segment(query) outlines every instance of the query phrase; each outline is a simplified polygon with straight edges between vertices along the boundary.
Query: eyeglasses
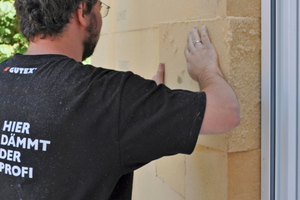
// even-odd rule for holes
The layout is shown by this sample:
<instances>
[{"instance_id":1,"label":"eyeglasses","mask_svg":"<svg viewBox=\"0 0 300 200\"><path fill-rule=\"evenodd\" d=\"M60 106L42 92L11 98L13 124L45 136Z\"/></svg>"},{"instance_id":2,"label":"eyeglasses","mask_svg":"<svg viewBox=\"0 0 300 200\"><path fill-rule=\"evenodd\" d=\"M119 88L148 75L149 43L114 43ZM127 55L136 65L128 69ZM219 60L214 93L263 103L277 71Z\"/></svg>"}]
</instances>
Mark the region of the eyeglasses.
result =
<instances>
[{"instance_id":1,"label":"eyeglasses","mask_svg":"<svg viewBox=\"0 0 300 200\"><path fill-rule=\"evenodd\" d=\"M107 16L109 12L110 6L109 6L104 3L100 1L101 5L100 6L100 10L99 8L102 18L103 18Z\"/></svg>"}]
</instances>

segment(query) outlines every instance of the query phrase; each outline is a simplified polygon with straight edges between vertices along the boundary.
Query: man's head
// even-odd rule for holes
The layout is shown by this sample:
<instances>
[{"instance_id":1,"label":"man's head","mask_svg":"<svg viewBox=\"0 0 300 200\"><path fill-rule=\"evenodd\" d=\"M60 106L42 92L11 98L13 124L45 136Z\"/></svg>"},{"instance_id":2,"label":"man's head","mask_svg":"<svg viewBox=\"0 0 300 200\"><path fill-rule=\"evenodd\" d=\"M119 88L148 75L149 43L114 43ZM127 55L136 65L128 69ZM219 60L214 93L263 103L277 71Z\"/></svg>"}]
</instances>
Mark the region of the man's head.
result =
<instances>
[{"instance_id":1,"label":"man's head","mask_svg":"<svg viewBox=\"0 0 300 200\"><path fill-rule=\"evenodd\" d=\"M49 39L54 42L57 36L66 40L70 40L69 36L64 36L66 31L74 36L72 42L78 44L78 50L82 48L82 60L83 60L92 55L98 41L102 24L102 18L99 10L102 6L99 0L15 0L15 6L20 23L19 26L20 31L27 40L34 43L39 40ZM77 33L71 32L73 31L80 31ZM73 28L69 31L71 25ZM77 29L74 29L74 25ZM84 35L84 37L80 36Z\"/></svg>"},{"instance_id":2,"label":"man's head","mask_svg":"<svg viewBox=\"0 0 300 200\"><path fill-rule=\"evenodd\" d=\"M60 34L65 26L70 22L71 16L78 8L79 4L82 2L86 2L86 14L90 13L94 4L96 4L98 0L15 0L15 6L16 10L20 23L19 27L20 31L28 41L32 41L36 36L40 36L44 38L48 36L54 36Z\"/></svg>"}]
</instances>

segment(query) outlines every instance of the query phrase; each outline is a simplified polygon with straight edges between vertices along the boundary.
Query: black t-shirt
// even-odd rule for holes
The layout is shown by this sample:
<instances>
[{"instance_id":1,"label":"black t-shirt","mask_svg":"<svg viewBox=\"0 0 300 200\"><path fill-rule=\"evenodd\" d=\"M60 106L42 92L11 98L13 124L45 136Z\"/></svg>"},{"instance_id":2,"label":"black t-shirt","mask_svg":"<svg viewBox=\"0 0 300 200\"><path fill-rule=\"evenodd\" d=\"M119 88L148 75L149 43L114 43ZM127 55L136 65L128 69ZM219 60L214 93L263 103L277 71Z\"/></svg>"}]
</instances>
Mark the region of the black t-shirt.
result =
<instances>
[{"instance_id":1,"label":"black t-shirt","mask_svg":"<svg viewBox=\"0 0 300 200\"><path fill-rule=\"evenodd\" d=\"M40 199L123 199L131 199L132 179L132 172L136 169L155 159L165 156L180 153L190 154L195 146L204 115L206 100L205 93L198 93L181 90L171 90L162 84L157 86L154 81L144 79L130 72L119 72L82 64L63 55L18 55L0 64L0 165L0 199L6 200L15 199L29 200Z\"/></svg>"}]
</instances>

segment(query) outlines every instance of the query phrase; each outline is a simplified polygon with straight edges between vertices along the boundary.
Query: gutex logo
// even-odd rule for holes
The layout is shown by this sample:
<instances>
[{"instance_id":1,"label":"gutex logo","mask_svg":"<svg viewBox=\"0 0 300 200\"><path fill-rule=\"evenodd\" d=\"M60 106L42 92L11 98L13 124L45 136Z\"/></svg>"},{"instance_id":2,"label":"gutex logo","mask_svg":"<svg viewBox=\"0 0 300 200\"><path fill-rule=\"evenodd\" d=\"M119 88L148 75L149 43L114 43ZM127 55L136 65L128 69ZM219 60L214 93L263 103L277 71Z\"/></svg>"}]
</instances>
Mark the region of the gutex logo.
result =
<instances>
[{"instance_id":1,"label":"gutex logo","mask_svg":"<svg viewBox=\"0 0 300 200\"><path fill-rule=\"evenodd\" d=\"M4 70L4 72L8 72L14 74L33 74L36 69L37 71L37 68L27 68L11 67L6 67Z\"/></svg>"}]
</instances>

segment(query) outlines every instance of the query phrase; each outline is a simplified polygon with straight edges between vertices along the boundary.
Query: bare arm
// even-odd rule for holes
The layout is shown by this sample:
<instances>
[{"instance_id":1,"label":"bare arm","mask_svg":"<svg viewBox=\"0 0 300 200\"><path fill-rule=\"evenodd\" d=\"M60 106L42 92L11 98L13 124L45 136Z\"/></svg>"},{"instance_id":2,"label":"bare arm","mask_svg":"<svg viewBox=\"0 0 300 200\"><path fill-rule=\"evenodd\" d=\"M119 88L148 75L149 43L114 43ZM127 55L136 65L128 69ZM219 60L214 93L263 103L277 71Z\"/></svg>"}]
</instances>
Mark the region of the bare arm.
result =
<instances>
[{"instance_id":1,"label":"bare arm","mask_svg":"<svg viewBox=\"0 0 300 200\"><path fill-rule=\"evenodd\" d=\"M240 114L238 101L233 90L224 78L219 66L218 57L215 48L211 43L205 26L203 26L199 34L198 30L195 29L189 33L185 53L187 63L187 67L190 77L199 83L201 91L206 92L207 100L206 110L200 134L219 134L227 132L239 125L240 121ZM195 42L200 41L202 42Z\"/></svg>"}]
</instances>

